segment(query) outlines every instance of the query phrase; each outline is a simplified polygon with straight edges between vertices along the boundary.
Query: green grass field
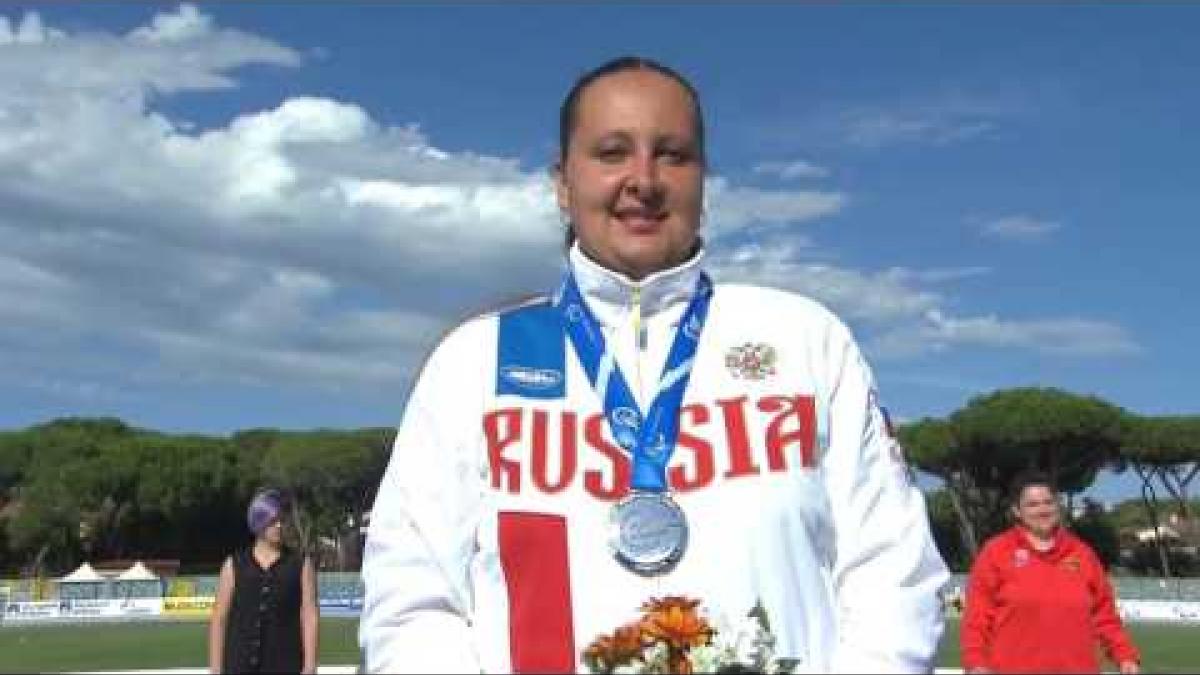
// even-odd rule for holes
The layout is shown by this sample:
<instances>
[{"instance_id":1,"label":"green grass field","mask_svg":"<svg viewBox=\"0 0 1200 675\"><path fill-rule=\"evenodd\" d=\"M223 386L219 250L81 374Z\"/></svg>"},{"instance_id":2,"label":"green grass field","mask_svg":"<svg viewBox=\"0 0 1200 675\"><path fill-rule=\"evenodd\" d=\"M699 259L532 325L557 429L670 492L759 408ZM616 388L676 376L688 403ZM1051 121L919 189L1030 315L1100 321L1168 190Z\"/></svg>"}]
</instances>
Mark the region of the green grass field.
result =
<instances>
[{"instance_id":1,"label":"green grass field","mask_svg":"<svg viewBox=\"0 0 1200 675\"><path fill-rule=\"evenodd\" d=\"M206 623L199 621L16 627L11 625L0 627L0 672L56 672L89 670L145 669L179 667L202 667L206 665ZM1200 648L1197 644L1198 628L1193 625L1134 624L1129 627L1144 656L1143 673L1179 673L1200 671ZM356 639L357 619L324 618L321 622L320 661L326 665L352 665L358 662ZM938 657L938 667L959 667L958 621L949 621Z\"/></svg>"},{"instance_id":2,"label":"green grass field","mask_svg":"<svg viewBox=\"0 0 1200 675\"><path fill-rule=\"evenodd\" d=\"M1142 673L1200 673L1200 644L1197 638L1200 630L1195 624L1132 623L1126 624L1134 642L1142 654ZM941 643L938 656L938 667L960 667L959 624L958 620L948 620L945 634ZM1114 666L1107 663L1104 670L1116 672Z\"/></svg>"},{"instance_id":3,"label":"green grass field","mask_svg":"<svg viewBox=\"0 0 1200 675\"><path fill-rule=\"evenodd\" d=\"M202 620L179 620L167 622L140 622L79 625L52 625L17 627L10 624L0 628L0 672L64 672L88 670L149 669L179 667L207 667L207 622ZM353 665L358 663L357 618L322 618L320 625L319 662L325 665Z\"/></svg>"}]
</instances>

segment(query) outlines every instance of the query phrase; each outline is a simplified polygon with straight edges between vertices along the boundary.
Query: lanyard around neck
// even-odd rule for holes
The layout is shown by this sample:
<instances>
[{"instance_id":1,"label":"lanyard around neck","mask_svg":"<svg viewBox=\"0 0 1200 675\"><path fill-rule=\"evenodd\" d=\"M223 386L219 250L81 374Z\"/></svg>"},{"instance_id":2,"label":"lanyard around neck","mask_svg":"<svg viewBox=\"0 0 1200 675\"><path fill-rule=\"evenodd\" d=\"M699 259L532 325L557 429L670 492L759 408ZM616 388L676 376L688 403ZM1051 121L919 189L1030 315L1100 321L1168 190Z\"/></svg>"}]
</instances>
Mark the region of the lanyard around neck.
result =
<instances>
[{"instance_id":1,"label":"lanyard around neck","mask_svg":"<svg viewBox=\"0 0 1200 675\"><path fill-rule=\"evenodd\" d=\"M712 282L702 272L692 297L680 321L653 400L647 413L643 415L616 361L614 353L608 349L598 321L585 303L573 274L569 270L554 301L562 313L564 326L592 386L603 403L604 414L617 444L630 453L633 461L631 487L635 491L662 492L667 490L666 466L675 448L680 407L690 376L712 293Z\"/></svg>"}]
</instances>

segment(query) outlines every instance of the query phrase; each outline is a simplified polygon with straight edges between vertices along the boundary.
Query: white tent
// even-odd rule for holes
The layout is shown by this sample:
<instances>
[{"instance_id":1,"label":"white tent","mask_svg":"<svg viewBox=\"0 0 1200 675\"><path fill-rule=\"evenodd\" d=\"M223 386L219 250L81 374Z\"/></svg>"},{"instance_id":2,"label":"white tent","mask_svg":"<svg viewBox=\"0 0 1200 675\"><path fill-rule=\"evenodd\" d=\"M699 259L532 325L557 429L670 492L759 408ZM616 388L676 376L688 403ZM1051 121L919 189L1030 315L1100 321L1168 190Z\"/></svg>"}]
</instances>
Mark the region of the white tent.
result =
<instances>
[{"instance_id":1,"label":"white tent","mask_svg":"<svg viewBox=\"0 0 1200 675\"><path fill-rule=\"evenodd\" d=\"M98 573L90 564L85 562L78 568L68 575L59 579L58 594L60 599L68 600L91 599L100 599L105 596L108 585L108 579Z\"/></svg>"},{"instance_id":2,"label":"white tent","mask_svg":"<svg viewBox=\"0 0 1200 675\"><path fill-rule=\"evenodd\" d=\"M114 591L116 595L125 599L142 598L161 598L164 590L162 580L151 571L140 561L136 561L133 565L120 574L115 581Z\"/></svg>"},{"instance_id":3,"label":"white tent","mask_svg":"<svg viewBox=\"0 0 1200 675\"><path fill-rule=\"evenodd\" d=\"M85 562L70 574L59 579L60 582L101 582L107 579L96 572L89 563Z\"/></svg>"},{"instance_id":4,"label":"white tent","mask_svg":"<svg viewBox=\"0 0 1200 675\"><path fill-rule=\"evenodd\" d=\"M140 561L136 561L133 565L123 572L117 578L118 581L157 581L160 579Z\"/></svg>"}]
</instances>

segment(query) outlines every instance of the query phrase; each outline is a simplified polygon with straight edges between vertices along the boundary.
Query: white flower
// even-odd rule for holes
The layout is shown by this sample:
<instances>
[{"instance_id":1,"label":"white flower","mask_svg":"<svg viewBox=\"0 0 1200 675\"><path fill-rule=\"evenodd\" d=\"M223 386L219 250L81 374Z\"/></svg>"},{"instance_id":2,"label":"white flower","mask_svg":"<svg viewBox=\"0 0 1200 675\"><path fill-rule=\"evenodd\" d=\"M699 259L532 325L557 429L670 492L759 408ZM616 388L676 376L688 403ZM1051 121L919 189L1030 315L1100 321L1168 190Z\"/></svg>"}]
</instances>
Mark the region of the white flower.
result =
<instances>
[{"instance_id":1,"label":"white flower","mask_svg":"<svg viewBox=\"0 0 1200 675\"><path fill-rule=\"evenodd\" d=\"M643 650L643 655L644 665L640 672L663 673L668 672L667 666L669 654L669 648L664 642L656 642Z\"/></svg>"},{"instance_id":2,"label":"white flower","mask_svg":"<svg viewBox=\"0 0 1200 675\"><path fill-rule=\"evenodd\" d=\"M724 667L740 663L734 651L728 644L724 644L719 639L712 644L693 649L688 653L695 672L714 672Z\"/></svg>"},{"instance_id":3,"label":"white flower","mask_svg":"<svg viewBox=\"0 0 1200 675\"><path fill-rule=\"evenodd\" d=\"M716 633L715 643L722 655L720 665L738 664L758 672L777 672L778 666L774 659L774 638L766 629L759 617L753 614L737 617L730 621L729 615L721 614L713 623Z\"/></svg>"},{"instance_id":4,"label":"white flower","mask_svg":"<svg viewBox=\"0 0 1200 675\"><path fill-rule=\"evenodd\" d=\"M731 645L738 663L749 664L757 667L763 664L769 655L770 639L757 619L751 616L741 617L733 628Z\"/></svg>"}]
</instances>

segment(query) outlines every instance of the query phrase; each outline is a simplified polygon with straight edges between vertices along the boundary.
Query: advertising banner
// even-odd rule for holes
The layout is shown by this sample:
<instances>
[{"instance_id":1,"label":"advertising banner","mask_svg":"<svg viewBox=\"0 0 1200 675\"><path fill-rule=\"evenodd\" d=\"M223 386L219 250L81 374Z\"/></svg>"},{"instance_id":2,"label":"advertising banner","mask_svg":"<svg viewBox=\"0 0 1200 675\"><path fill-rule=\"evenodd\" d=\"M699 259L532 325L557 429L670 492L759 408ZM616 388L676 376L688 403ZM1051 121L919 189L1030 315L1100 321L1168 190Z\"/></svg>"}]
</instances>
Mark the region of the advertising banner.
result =
<instances>
[{"instance_id":1,"label":"advertising banner","mask_svg":"<svg viewBox=\"0 0 1200 675\"><path fill-rule=\"evenodd\" d=\"M8 622L36 621L43 620L56 619L62 615L62 606L66 603L57 601L38 601L34 602L10 602L4 605L3 621Z\"/></svg>"},{"instance_id":2,"label":"advertising banner","mask_svg":"<svg viewBox=\"0 0 1200 675\"><path fill-rule=\"evenodd\" d=\"M10 602L3 605L3 620L9 622L31 622L53 620L134 617L151 617L161 615L163 611L162 600L157 598L129 599L73 599L53 601L27 602Z\"/></svg>"},{"instance_id":3,"label":"advertising banner","mask_svg":"<svg viewBox=\"0 0 1200 675\"><path fill-rule=\"evenodd\" d=\"M61 601L61 608L62 616L76 618L109 617L118 615L119 601L108 599L73 599Z\"/></svg>"},{"instance_id":4,"label":"advertising banner","mask_svg":"<svg viewBox=\"0 0 1200 675\"><path fill-rule=\"evenodd\" d=\"M324 597L319 599L318 603L320 610L321 616L346 617L355 617L361 615L363 600L361 597Z\"/></svg>"},{"instance_id":5,"label":"advertising banner","mask_svg":"<svg viewBox=\"0 0 1200 675\"><path fill-rule=\"evenodd\" d=\"M163 614L163 606L164 600L160 597L154 598L129 598L117 601L119 606L119 614L122 616L157 616Z\"/></svg>"},{"instance_id":6,"label":"advertising banner","mask_svg":"<svg viewBox=\"0 0 1200 675\"><path fill-rule=\"evenodd\" d=\"M215 597L209 596L190 596L188 597L167 597L162 600L162 615L176 617L180 616L197 617L208 617L215 603Z\"/></svg>"},{"instance_id":7,"label":"advertising banner","mask_svg":"<svg viewBox=\"0 0 1200 675\"><path fill-rule=\"evenodd\" d=\"M1117 600L1119 613L1124 621L1139 621L1143 620L1177 622L1200 622L1200 601L1135 600Z\"/></svg>"}]
</instances>

